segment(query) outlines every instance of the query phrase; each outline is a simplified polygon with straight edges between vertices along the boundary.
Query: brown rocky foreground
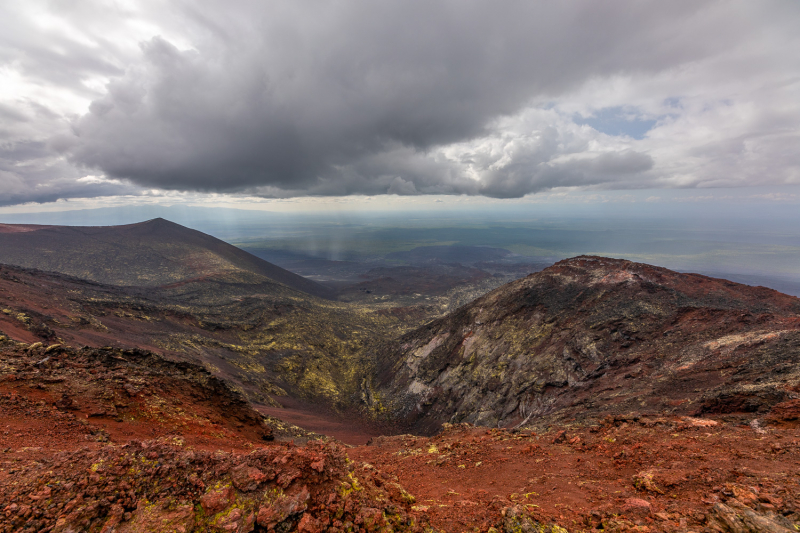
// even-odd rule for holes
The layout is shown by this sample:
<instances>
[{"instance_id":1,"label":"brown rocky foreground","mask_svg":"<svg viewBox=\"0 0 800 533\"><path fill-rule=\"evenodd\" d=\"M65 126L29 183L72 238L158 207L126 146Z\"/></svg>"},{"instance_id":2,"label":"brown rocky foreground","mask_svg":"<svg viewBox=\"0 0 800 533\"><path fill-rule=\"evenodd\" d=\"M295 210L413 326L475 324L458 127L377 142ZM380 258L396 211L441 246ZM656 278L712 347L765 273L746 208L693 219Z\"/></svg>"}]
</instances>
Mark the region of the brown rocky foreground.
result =
<instances>
[{"instance_id":1,"label":"brown rocky foreground","mask_svg":"<svg viewBox=\"0 0 800 533\"><path fill-rule=\"evenodd\" d=\"M413 499L398 485L375 472L359 473L341 444L309 439L314 435L257 414L241 396L197 365L166 360L150 352L107 349L74 349L60 345L24 344L2 338L0 346L0 532L90 532L287 531L420 530L420 521L408 512ZM306 442L304 446L294 446L293 437Z\"/></svg>"},{"instance_id":2,"label":"brown rocky foreground","mask_svg":"<svg viewBox=\"0 0 800 533\"><path fill-rule=\"evenodd\" d=\"M779 293L617 260L578 257L495 292L460 311L409 334L384 361L402 369L383 389L363 390L369 408L387 411L392 395L410 398L407 422L434 436L399 435L374 437L369 445L350 447L258 413L232 385L191 362L171 360L146 350L70 347L78 337L59 338L29 311L9 307L0 320L17 342L0 334L0 532L316 532L329 531L560 532L567 531L784 532L800 530L800 381L800 300ZM15 305L35 292L42 310L53 303L34 288L45 278L27 273L8 275L5 298ZM308 429L325 428L326 410L296 404ZM359 423L343 430L349 442L363 442ZM506 429L439 423L446 420L477 422ZM61 284L53 282L53 295L62 294Z\"/></svg>"},{"instance_id":3,"label":"brown rocky foreground","mask_svg":"<svg viewBox=\"0 0 800 533\"><path fill-rule=\"evenodd\" d=\"M230 391L190 364L165 362L148 353L52 348L4 341L0 381L0 532L125 532L378 531L511 532L572 531L795 532L800 524L800 427L800 401L785 401L763 416L731 415L712 418L637 416L611 417L521 431L450 424L434 438L408 435L376 437L368 446L351 447L320 439L273 421L275 441L265 441L265 423Z\"/></svg>"},{"instance_id":4,"label":"brown rocky foreground","mask_svg":"<svg viewBox=\"0 0 800 533\"><path fill-rule=\"evenodd\" d=\"M455 426L432 438L407 435L375 438L371 445L348 449L333 442L311 441L304 445L251 443L252 452L201 451L177 436L152 441L105 444L74 449L4 448L0 465L1 531L170 531L446 531L607 531L794 532L800 522L800 489L797 475L800 457L800 432L795 428L773 427L698 419L608 420L594 427L558 429L538 433Z\"/></svg>"}]
</instances>

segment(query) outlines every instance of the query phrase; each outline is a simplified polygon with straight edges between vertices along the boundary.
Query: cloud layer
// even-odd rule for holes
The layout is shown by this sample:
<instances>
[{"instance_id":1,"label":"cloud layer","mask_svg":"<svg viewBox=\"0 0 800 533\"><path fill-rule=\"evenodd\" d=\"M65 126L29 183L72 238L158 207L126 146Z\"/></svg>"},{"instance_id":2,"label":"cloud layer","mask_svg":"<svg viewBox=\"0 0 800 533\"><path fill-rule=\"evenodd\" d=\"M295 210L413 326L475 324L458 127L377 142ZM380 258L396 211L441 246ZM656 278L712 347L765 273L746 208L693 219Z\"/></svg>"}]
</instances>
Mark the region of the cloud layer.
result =
<instances>
[{"instance_id":1,"label":"cloud layer","mask_svg":"<svg viewBox=\"0 0 800 533\"><path fill-rule=\"evenodd\" d=\"M6 7L0 56L12 88L0 105L0 204L49 200L60 197L132 193L147 189L218 191L273 196L376 194L466 194L508 198L559 187L630 188L763 185L800 182L800 102L800 41L795 30L800 14L797 3L580 1L550 3L512 2L363 2L219 1L160 3L141 1L111 10L102 4L36 4L21 11Z\"/></svg>"}]
</instances>

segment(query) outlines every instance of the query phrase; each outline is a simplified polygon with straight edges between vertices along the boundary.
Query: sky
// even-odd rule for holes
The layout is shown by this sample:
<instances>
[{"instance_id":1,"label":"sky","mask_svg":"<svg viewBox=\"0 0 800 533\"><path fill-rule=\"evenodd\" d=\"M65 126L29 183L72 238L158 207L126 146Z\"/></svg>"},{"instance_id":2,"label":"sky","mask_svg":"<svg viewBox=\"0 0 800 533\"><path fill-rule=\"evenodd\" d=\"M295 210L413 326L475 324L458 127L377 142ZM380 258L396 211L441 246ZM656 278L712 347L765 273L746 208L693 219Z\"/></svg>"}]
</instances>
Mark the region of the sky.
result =
<instances>
[{"instance_id":1,"label":"sky","mask_svg":"<svg viewBox=\"0 0 800 533\"><path fill-rule=\"evenodd\" d=\"M117 0L28 0L0 3L0 212L116 206L143 203L242 206L258 209L316 209L321 205L421 206L434 211L442 206L557 201L561 194L586 199L632 197L644 202L686 198L753 197L800 204L800 1L507 1L501 2L445 1Z\"/></svg>"}]
</instances>

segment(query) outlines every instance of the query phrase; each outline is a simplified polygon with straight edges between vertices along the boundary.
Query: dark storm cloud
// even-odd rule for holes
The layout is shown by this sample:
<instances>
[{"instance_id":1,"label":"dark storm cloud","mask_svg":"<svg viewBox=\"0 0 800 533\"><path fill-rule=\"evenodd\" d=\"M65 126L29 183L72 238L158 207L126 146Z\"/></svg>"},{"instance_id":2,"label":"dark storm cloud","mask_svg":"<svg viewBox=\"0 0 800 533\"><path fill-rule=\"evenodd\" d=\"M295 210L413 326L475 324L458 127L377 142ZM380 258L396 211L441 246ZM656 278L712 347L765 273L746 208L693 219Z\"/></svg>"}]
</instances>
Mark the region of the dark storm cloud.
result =
<instances>
[{"instance_id":1,"label":"dark storm cloud","mask_svg":"<svg viewBox=\"0 0 800 533\"><path fill-rule=\"evenodd\" d=\"M86 198L127 194L138 194L139 189L128 184L84 176L62 158L54 155L52 150L45 142L31 142L5 143L0 145L0 206L12 205L33 202L42 203L71 198Z\"/></svg>"},{"instance_id":2,"label":"dark storm cloud","mask_svg":"<svg viewBox=\"0 0 800 533\"><path fill-rule=\"evenodd\" d=\"M705 1L530 2L426 1L177 1L137 0L112 4L97 0L29 0L0 7L0 204L96 195L146 193L148 189L244 193L269 197L316 195L453 194L517 197L557 187L610 188L733 186L800 182L799 133L800 40L795 36L800 4Z\"/></svg>"},{"instance_id":3,"label":"dark storm cloud","mask_svg":"<svg viewBox=\"0 0 800 533\"><path fill-rule=\"evenodd\" d=\"M484 135L487 123L497 116L514 113L535 97L559 94L593 76L660 70L725 45L724 39L686 42L675 29L703 17L703 4L695 2L645 3L624 1L604 6L588 1L567 3L406 2L272 3L204 3L204 7L187 9L185 15L196 24L192 50L181 50L160 36L142 44L142 61L128 69L74 126L78 139L70 154L71 161L145 186L213 191L234 191L267 186L291 194L414 193L433 192L521 195L537 187L508 184L528 181L533 170L520 162L507 175L482 186L453 174L447 165L417 161L431 148Z\"/></svg>"},{"instance_id":4,"label":"dark storm cloud","mask_svg":"<svg viewBox=\"0 0 800 533\"><path fill-rule=\"evenodd\" d=\"M561 162L543 160L539 161L532 161L526 158L521 158L512 165L487 176L479 192L486 196L501 198L515 198L556 187L574 187L593 186L609 182L619 185L632 175L637 176L653 168L653 159L648 155L628 150L619 152L613 152Z\"/></svg>"}]
</instances>

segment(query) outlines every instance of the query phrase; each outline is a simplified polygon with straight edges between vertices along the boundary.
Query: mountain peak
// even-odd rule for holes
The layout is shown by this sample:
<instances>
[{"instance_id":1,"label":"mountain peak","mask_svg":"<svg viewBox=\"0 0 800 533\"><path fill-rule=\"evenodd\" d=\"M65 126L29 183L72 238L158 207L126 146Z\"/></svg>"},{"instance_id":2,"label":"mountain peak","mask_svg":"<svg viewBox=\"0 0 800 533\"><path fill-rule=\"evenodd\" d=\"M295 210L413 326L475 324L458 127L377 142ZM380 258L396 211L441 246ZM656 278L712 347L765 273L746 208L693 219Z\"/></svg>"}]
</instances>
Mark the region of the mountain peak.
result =
<instances>
[{"instance_id":1,"label":"mountain peak","mask_svg":"<svg viewBox=\"0 0 800 533\"><path fill-rule=\"evenodd\" d=\"M581 417L635 411L659 413L735 412L742 409L765 409L787 397L790 383L800 380L800 300L762 287L752 287L695 274L684 274L640 263L603 257L583 256L572 258L499 288L464 307L405 336L385 348L381 355L378 392L382 398L393 398L390 412L418 430L432 430L443 422L466 422L494 426L517 425L534 413L536 417ZM738 368L735 380L723 371L732 365Z\"/></svg>"},{"instance_id":2,"label":"mountain peak","mask_svg":"<svg viewBox=\"0 0 800 533\"><path fill-rule=\"evenodd\" d=\"M265 261L214 237L161 218L128 225L95 227L4 225L0 229L0 263L61 273L106 284L154 287L226 276L236 273L255 275L299 291L325 298L332 298L332 290Z\"/></svg>"}]
</instances>

